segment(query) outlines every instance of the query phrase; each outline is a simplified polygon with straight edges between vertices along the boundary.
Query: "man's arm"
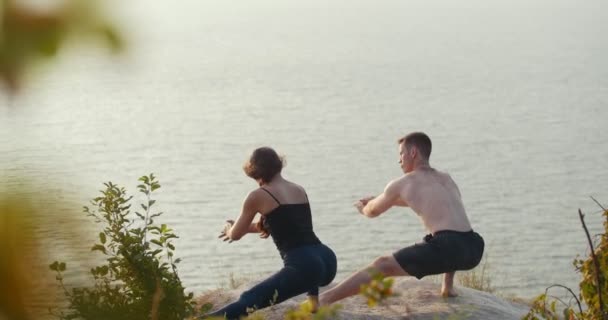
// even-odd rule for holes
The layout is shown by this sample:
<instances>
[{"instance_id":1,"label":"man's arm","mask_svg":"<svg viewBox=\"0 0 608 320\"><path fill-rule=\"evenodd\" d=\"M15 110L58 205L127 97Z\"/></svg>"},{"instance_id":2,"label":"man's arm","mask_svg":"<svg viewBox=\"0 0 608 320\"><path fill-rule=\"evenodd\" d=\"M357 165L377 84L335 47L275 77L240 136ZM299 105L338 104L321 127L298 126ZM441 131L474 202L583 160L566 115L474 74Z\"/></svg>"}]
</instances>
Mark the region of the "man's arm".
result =
<instances>
[{"instance_id":1,"label":"man's arm","mask_svg":"<svg viewBox=\"0 0 608 320\"><path fill-rule=\"evenodd\" d=\"M355 205L360 212L364 215L368 217L376 217L387 211L387 210L393 206L407 206L407 204L404 200L400 198L400 185L399 180L392 180L386 187L383 193L376 197L372 199L363 199L356 203Z\"/></svg>"}]
</instances>

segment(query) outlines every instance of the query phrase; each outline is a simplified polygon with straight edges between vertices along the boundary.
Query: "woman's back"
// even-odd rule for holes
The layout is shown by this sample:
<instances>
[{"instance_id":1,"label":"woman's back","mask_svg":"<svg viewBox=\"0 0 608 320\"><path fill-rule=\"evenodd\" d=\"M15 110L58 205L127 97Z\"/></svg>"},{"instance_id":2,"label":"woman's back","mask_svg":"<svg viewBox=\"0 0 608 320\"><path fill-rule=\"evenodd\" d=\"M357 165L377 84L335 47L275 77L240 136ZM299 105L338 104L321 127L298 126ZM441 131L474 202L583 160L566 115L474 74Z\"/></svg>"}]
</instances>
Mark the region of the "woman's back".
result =
<instances>
[{"instance_id":1,"label":"woman's back","mask_svg":"<svg viewBox=\"0 0 608 320\"><path fill-rule=\"evenodd\" d=\"M277 176L277 179L273 179L270 183L265 184L258 190L260 202L259 210L262 215L265 215L269 213L279 206L279 204L299 204L308 203L308 199L304 188L299 185Z\"/></svg>"},{"instance_id":2,"label":"woman's back","mask_svg":"<svg viewBox=\"0 0 608 320\"><path fill-rule=\"evenodd\" d=\"M311 209L304 189L300 186L280 178L273 184L269 184L265 185L260 188L266 199L262 205L269 210L261 210L263 215L262 223L265 230L269 233L282 256L289 250L307 245L321 244L320 240L316 236L313 230ZM272 205L267 205L269 199Z\"/></svg>"}]
</instances>

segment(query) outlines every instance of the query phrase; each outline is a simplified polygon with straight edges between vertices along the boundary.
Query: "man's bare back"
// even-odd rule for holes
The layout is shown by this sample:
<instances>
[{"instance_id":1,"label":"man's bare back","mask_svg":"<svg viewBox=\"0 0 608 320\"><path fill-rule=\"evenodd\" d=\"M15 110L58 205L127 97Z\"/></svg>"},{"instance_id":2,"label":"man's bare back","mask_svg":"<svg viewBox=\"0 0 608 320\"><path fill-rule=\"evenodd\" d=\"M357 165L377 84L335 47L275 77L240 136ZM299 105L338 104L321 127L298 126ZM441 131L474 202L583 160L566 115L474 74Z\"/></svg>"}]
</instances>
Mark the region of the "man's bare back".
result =
<instances>
[{"instance_id":1,"label":"man's bare back","mask_svg":"<svg viewBox=\"0 0 608 320\"><path fill-rule=\"evenodd\" d=\"M399 194L399 198L417 214L421 219L426 229L432 234L438 231L445 230L451 230L465 232L472 229L463 205L458 187L452 179L449 174L428 167L415 170L394 181L400 190Z\"/></svg>"}]
</instances>

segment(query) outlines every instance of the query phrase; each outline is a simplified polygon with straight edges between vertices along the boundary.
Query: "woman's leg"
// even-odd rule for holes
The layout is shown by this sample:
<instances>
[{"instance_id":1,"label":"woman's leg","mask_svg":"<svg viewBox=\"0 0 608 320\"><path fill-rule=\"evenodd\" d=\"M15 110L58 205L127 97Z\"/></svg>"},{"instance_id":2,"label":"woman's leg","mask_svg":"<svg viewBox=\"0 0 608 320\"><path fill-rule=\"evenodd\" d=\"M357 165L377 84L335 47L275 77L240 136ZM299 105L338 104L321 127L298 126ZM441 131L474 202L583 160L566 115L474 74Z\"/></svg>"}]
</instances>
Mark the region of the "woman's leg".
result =
<instances>
[{"instance_id":1,"label":"woman's leg","mask_svg":"<svg viewBox=\"0 0 608 320\"><path fill-rule=\"evenodd\" d=\"M219 310L207 315L208 316L214 316L225 317L230 320L239 318L246 315L253 310L263 309L271 305L280 303L294 296L307 292L310 288L310 284L302 275L300 271L294 267L286 266L277 273L243 293L237 301L226 306Z\"/></svg>"},{"instance_id":2,"label":"woman's leg","mask_svg":"<svg viewBox=\"0 0 608 320\"><path fill-rule=\"evenodd\" d=\"M308 291L308 298L305 303L309 305L310 310L314 313L319 309L319 286L325 286L331 283L334 279L337 272L337 260L334 252L330 248L323 244L316 247L315 250L315 257L308 260L311 265L306 269L311 270L317 270L316 273L318 286L316 286L312 289Z\"/></svg>"},{"instance_id":3,"label":"woman's leg","mask_svg":"<svg viewBox=\"0 0 608 320\"><path fill-rule=\"evenodd\" d=\"M337 258L334 252L330 248L325 245L322 245L321 254L321 259L322 257L325 272L322 278L321 286L325 286L330 284L334 279L336 275L337 271Z\"/></svg>"}]
</instances>

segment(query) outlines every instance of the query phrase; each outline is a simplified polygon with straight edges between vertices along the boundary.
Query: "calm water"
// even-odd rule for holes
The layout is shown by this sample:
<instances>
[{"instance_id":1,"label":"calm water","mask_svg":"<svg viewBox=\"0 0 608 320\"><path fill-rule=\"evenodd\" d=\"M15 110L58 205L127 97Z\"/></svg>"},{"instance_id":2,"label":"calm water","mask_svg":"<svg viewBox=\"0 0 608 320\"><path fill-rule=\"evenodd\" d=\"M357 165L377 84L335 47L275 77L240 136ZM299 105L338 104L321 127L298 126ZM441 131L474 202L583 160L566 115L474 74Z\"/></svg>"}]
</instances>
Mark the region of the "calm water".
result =
<instances>
[{"instance_id":1,"label":"calm water","mask_svg":"<svg viewBox=\"0 0 608 320\"><path fill-rule=\"evenodd\" d=\"M458 3L438 1L259 1L255 2L181 1L176 5L136 1L120 4L116 14L132 38L130 54L115 62L94 49L73 50L27 87L26 94L12 101L0 96L0 177L32 177L44 187L55 190L78 211L109 179L135 191L137 177L154 171L163 186L157 197L159 208L166 212L163 220L181 236L176 245L183 260L179 271L187 287L197 293L227 281L229 273L250 276L266 275L282 265L270 239L262 241L254 235L229 245L215 239L225 219L237 217L243 197L257 185L243 174L240 166L254 147L270 144L287 157L286 177L306 187L311 201L317 235L335 250L339 259L339 280L383 254L420 240L425 231L410 209L393 209L378 219L363 219L350 204L361 196L380 193L388 181L400 175L396 139L412 130L425 130L435 142L431 165L450 172L459 185L473 226L485 237L493 283L499 291L526 297L536 295L553 283L578 284L571 260L587 248L576 210L585 209L594 234L601 228L598 210L589 195L608 203L608 137L606 130L608 95L608 44L604 32L608 27L608 12L604 1L469 1ZM48 261L62 254L88 251L92 242L84 242L81 248L61 242L75 225L41 226L39 231L60 244ZM94 234L98 229L82 217L82 224Z\"/></svg>"}]
</instances>

